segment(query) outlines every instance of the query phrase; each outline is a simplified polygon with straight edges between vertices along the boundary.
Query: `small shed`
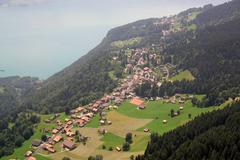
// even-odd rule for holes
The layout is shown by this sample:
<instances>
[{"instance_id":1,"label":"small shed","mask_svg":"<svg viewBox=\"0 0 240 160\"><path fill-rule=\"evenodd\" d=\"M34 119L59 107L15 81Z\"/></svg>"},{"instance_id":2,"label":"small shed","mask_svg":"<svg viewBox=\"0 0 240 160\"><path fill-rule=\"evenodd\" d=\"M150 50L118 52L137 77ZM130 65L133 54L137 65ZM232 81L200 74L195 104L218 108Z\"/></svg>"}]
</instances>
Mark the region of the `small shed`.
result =
<instances>
[{"instance_id":1,"label":"small shed","mask_svg":"<svg viewBox=\"0 0 240 160\"><path fill-rule=\"evenodd\" d=\"M121 150L121 148L120 147L116 147L116 149L119 153Z\"/></svg>"},{"instance_id":2,"label":"small shed","mask_svg":"<svg viewBox=\"0 0 240 160\"><path fill-rule=\"evenodd\" d=\"M146 128L145 127L144 132L149 132L149 130L150 129Z\"/></svg>"},{"instance_id":3,"label":"small shed","mask_svg":"<svg viewBox=\"0 0 240 160\"><path fill-rule=\"evenodd\" d=\"M32 151L27 151L25 154L26 157L28 157L32 156Z\"/></svg>"},{"instance_id":4,"label":"small shed","mask_svg":"<svg viewBox=\"0 0 240 160\"><path fill-rule=\"evenodd\" d=\"M40 146L42 142L39 140L33 140L32 142L32 146L36 147Z\"/></svg>"}]
</instances>

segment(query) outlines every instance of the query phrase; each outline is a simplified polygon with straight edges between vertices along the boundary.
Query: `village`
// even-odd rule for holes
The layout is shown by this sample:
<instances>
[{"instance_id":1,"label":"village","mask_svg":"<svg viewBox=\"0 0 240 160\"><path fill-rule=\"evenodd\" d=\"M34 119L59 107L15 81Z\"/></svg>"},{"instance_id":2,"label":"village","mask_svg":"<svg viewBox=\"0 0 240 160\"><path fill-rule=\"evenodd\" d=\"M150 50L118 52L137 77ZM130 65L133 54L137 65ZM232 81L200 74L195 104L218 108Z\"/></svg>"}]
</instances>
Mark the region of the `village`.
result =
<instances>
[{"instance_id":1,"label":"village","mask_svg":"<svg viewBox=\"0 0 240 160\"><path fill-rule=\"evenodd\" d=\"M143 110L145 109L145 101L154 100L162 100L166 103L170 103L175 104L177 103L184 104L186 100L193 98L192 96L188 97L180 95L176 95L172 97L155 97L142 99L136 96L135 92L135 88L143 83L148 82L161 86L163 80L168 80L170 75L169 70L175 67L174 65L169 63L164 65L162 65L159 59L156 54L151 52L148 48L138 48L133 51L131 55L128 55L128 63L123 72L128 73L126 77L122 79L120 85L114 89L112 93L104 95L102 98L95 101L85 106L80 106L70 111L70 118L66 118L62 121L58 119L59 114L55 114L52 120L48 119L45 120L45 124L54 121L55 125L54 129L47 129L43 132L49 133L45 140L45 141L40 140L36 140L32 141L32 147L36 150L44 151L40 153L47 154L51 154L55 153L60 150L55 148L61 148L60 151L65 150L74 150L78 146L78 142L82 142L87 140L87 136L80 135L76 128L81 128L88 124L97 113L101 115L99 122L102 127L98 129L99 134L103 135L108 131L104 129L104 125L110 125L112 124L111 120L106 118L106 111L108 110L115 109L116 110L124 101L129 100L131 104L134 104L138 109ZM146 65L154 61L160 66L159 68L163 75L162 79L159 79L153 68ZM175 17L170 18L163 18L160 22L156 22L155 25L166 23L170 23L173 25L176 21ZM168 30L163 30L163 35L162 39L172 33L179 31L171 28ZM28 150L25 155L27 160L33 160L37 159L32 156L33 152ZM113 57L113 61L118 61L118 56ZM176 116L180 114L180 111L172 113ZM149 128L144 128L143 132L149 132ZM117 151L121 151L121 148L117 147L116 148ZM179 110L183 110L183 106L180 106ZM161 122L166 123L168 122L165 119ZM76 136L78 140L76 143Z\"/></svg>"},{"instance_id":2,"label":"village","mask_svg":"<svg viewBox=\"0 0 240 160\"><path fill-rule=\"evenodd\" d=\"M87 136L81 135L79 136L75 128L81 128L88 124L91 120L96 114L100 114L102 118L98 120L102 127L98 129L99 134L103 135L108 131L104 129L104 125L110 125L112 124L111 120L106 118L106 110L117 109L125 100L129 100L131 104L134 104L137 108L141 110L145 109L144 100L136 96L134 92L135 88L139 85L147 81L151 83L156 83L157 85L161 85L161 82L157 80L156 75L152 69L148 67L140 67L147 63L144 57L148 56L148 59L153 60L156 58L156 54L149 54L149 50L145 48L141 49L136 49L134 53L129 60L130 63L126 65L125 72L132 73L122 80L122 84L118 87L114 89L112 93L108 94L101 98L91 103L86 106L80 106L70 111L70 118L67 118L62 121L58 119L59 114L55 114L52 120L47 118L44 123L49 123L54 120L56 126L53 130L45 129L46 134L50 132L51 136L47 136L45 142L41 140L36 140L32 141L32 147L36 148L37 151L41 150L46 151L42 153L51 154L57 152L56 146L60 146L61 150L71 150L75 149L78 145L76 142L76 137L80 138L83 141L87 139ZM181 95L176 95L172 97L156 97L155 100L164 100L165 103L178 103L183 104L188 98ZM28 160L33 160L32 153L31 151L28 151L25 156L26 156ZM149 128L144 128L143 132L149 132ZM167 72L167 66L164 66L164 72ZM122 151L118 146L115 150ZM179 112L174 112L174 114L176 117ZM153 100L153 98L148 99L146 97L145 100ZM163 120L163 123L167 123L167 120ZM183 106L179 108L183 111ZM168 66L173 67L169 63Z\"/></svg>"}]
</instances>

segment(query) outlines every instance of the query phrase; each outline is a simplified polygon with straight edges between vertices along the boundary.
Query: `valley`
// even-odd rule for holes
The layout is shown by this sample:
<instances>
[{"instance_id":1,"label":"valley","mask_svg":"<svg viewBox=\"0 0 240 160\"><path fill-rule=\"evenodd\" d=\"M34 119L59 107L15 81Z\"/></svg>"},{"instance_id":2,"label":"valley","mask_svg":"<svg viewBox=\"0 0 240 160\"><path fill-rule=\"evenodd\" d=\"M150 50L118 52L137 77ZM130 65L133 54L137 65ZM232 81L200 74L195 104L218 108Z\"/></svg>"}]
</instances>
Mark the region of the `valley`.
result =
<instances>
[{"instance_id":1,"label":"valley","mask_svg":"<svg viewBox=\"0 0 240 160\"><path fill-rule=\"evenodd\" d=\"M239 104L240 90L239 81L240 75L239 66L240 31L239 33L240 17L240 3L235 0L218 6L207 5L199 8L192 8L172 16L142 20L114 28L108 32L106 36L99 45L68 67L50 77L50 78L41 82L38 78L26 77L9 77L0 79L0 118L0 160L37 160L128 160L183 159L218 159L232 157L238 157L239 143L234 140L239 140ZM218 139L223 145L218 148ZM224 140L227 133L229 141Z\"/></svg>"}]
</instances>

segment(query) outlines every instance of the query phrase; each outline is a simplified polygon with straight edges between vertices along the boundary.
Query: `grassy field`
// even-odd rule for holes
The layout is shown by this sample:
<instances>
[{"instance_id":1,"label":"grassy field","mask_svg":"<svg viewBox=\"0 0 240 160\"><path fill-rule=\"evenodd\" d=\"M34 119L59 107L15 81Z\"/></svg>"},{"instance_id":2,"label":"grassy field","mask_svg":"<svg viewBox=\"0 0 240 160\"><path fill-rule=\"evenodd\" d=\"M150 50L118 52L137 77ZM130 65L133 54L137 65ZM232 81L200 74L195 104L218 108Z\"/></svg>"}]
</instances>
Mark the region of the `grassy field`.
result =
<instances>
[{"instance_id":1,"label":"grassy field","mask_svg":"<svg viewBox=\"0 0 240 160\"><path fill-rule=\"evenodd\" d=\"M118 110L114 110L107 112L107 119L112 120L112 125L100 126L106 129L109 132L103 136L98 134L99 122L99 115L96 115L92 120L86 127L82 128L74 128L79 130L81 134L89 137L86 145L80 144L77 148L72 151L57 152L57 153L44 156L37 154L33 155L39 160L48 160L52 159L57 160L61 160L64 156L69 157L73 160L85 160L91 155L95 155L99 154L103 155L105 160L119 159L120 160L128 160L131 154L132 155L142 154L146 147L149 140L150 133L155 132L162 134L171 130L186 123L202 113L206 113L215 109L222 108L231 101L230 100L219 107L199 108L192 105L190 101L187 101L180 115L173 118L170 117L170 110L173 109L176 111L179 109L180 104L172 104L164 103L161 101L150 101L145 103L147 109L141 110L137 109L137 106L131 104L127 101L120 106ZM42 121L35 130L35 134L31 138L31 139L25 142L22 147L16 149L13 155L5 157L0 160L7 160L11 158L15 158L24 159L24 153L32 148L30 148L32 140L41 138L43 128L47 128L52 129L55 125L55 119L52 123L48 124L43 122L44 119L48 119L53 115L42 115L41 117ZM129 152L117 152L115 149L116 146L121 147L125 140L125 135L130 132L133 134L133 142L131 145ZM61 112L59 119L63 120L69 117L62 113ZM150 132L148 133L143 132L143 128L149 128ZM161 123L165 118L168 122L165 124ZM101 147L105 144L106 148L104 151ZM113 151L108 151L109 147L113 147ZM196 98L201 98L205 95L200 95ZM191 113L191 119L187 116Z\"/></svg>"},{"instance_id":2,"label":"grassy field","mask_svg":"<svg viewBox=\"0 0 240 160\"><path fill-rule=\"evenodd\" d=\"M199 108L192 105L190 101L189 101L184 105L184 109L179 116L172 118L170 116L170 110L173 109L176 111L178 110L180 105L178 104L172 104L164 103L161 101L151 101L146 104L146 109L142 110L137 109L137 107L133 105L128 102L126 102L120 107L119 108L118 112L127 116L142 119L146 118L147 119L152 119L152 121L144 126L136 130L141 131L145 128L149 128L151 132L157 132L161 134L165 132L169 131L177 127L178 126L182 125L189 121L188 114L191 114L193 118L201 114L202 113L208 112L213 110L217 107L201 108ZM167 119L168 123L163 125L162 121Z\"/></svg>"},{"instance_id":3,"label":"grassy field","mask_svg":"<svg viewBox=\"0 0 240 160\"><path fill-rule=\"evenodd\" d=\"M118 146L119 147L121 147L124 142L124 138L121 137L116 135L109 132L105 134L101 139L101 141L105 142L102 144L106 146L106 149L110 149L108 148L111 147L114 149ZM99 147L102 148L102 146Z\"/></svg>"},{"instance_id":4,"label":"grassy field","mask_svg":"<svg viewBox=\"0 0 240 160\"><path fill-rule=\"evenodd\" d=\"M100 117L98 113L97 116L96 114L93 118L85 127L92 128L98 128L100 126L99 121Z\"/></svg>"},{"instance_id":5,"label":"grassy field","mask_svg":"<svg viewBox=\"0 0 240 160\"><path fill-rule=\"evenodd\" d=\"M4 87L0 86L0 93L4 93Z\"/></svg>"},{"instance_id":6,"label":"grassy field","mask_svg":"<svg viewBox=\"0 0 240 160\"><path fill-rule=\"evenodd\" d=\"M111 43L112 46L115 47L122 48L128 46L130 46L138 44L142 41L142 38L140 37L134 37L136 38L127 39L129 40L120 41L116 41Z\"/></svg>"},{"instance_id":7,"label":"grassy field","mask_svg":"<svg viewBox=\"0 0 240 160\"><path fill-rule=\"evenodd\" d=\"M193 75L192 75L190 71L186 70L184 71L183 71L171 78L170 79L170 80L175 81L179 80L179 81L184 79L187 80L194 80L195 79Z\"/></svg>"},{"instance_id":8,"label":"grassy field","mask_svg":"<svg viewBox=\"0 0 240 160\"><path fill-rule=\"evenodd\" d=\"M148 142L150 139L149 135L147 134L148 135L143 135L139 136L139 135L133 137L133 143L132 143L130 148L130 152L134 152L143 151L146 149Z\"/></svg>"},{"instance_id":9,"label":"grassy field","mask_svg":"<svg viewBox=\"0 0 240 160\"><path fill-rule=\"evenodd\" d=\"M108 76L113 80L117 79L116 78L114 71L110 71L109 73L108 71Z\"/></svg>"},{"instance_id":10,"label":"grassy field","mask_svg":"<svg viewBox=\"0 0 240 160\"><path fill-rule=\"evenodd\" d=\"M195 31L197 29L197 25L196 24L192 24L190 25L186 28L190 31Z\"/></svg>"}]
</instances>

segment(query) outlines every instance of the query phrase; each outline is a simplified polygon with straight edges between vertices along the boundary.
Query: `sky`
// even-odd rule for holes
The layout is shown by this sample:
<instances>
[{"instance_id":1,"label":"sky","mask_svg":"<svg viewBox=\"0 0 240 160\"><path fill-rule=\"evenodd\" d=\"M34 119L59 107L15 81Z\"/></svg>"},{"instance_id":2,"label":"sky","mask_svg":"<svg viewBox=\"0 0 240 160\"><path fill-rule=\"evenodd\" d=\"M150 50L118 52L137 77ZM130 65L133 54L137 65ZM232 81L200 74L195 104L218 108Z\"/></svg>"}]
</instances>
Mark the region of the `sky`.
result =
<instances>
[{"instance_id":1,"label":"sky","mask_svg":"<svg viewBox=\"0 0 240 160\"><path fill-rule=\"evenodd\" d=\"M0 72L0 77L16 75L25 76L33 76L45 79L57 72L68 66L101 42L108 30L114 27L126 24L141 19L166 16L176 14L188 8L202 6L211 3L215 5L228 1L226 0L0 0L0 70L5 70L5 72Z\"/></svg>"}]
</instances>

